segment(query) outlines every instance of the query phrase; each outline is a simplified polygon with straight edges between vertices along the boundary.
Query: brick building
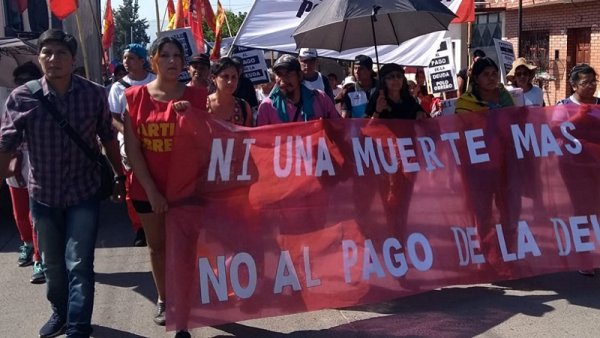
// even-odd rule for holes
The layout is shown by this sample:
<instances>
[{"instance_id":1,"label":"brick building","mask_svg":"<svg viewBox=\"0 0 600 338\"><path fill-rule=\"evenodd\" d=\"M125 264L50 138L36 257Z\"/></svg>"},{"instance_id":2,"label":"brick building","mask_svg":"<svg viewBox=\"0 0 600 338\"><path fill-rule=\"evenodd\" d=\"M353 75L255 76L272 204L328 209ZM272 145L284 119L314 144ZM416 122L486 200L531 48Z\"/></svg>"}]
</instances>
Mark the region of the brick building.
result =
<instances>
[{"instance_id":1,"label":"brick building","mask_svg":"<svg viewBox=\"0 0 600 338\"><path fill-rule=\"evenodd\" d=\"M523 0L521 44L519 54L537 64L541 74L541 78L553 78L553 81L543 82L546 103L554 104L558 100L570 94L570 87L567 80L569 71L574 65L581 63L587 63L600 72L600 0ZM490 44L488 40L499 35L504 39L512 42L516 51L518 44L518 0L488 0L475 2L479 4L473 32L474 49L478 43L483 46Z\"/></svg>"}]
</instances>

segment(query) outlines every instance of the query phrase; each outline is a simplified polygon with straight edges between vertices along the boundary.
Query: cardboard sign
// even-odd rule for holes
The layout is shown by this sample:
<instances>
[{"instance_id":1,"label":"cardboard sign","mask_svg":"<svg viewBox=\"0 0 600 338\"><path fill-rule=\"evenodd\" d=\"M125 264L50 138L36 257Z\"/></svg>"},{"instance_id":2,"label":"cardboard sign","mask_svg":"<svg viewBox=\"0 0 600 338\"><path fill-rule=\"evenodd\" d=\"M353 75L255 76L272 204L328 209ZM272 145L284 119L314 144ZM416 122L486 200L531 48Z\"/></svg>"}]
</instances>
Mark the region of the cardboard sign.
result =
<instances>
[{"instance_id":1,"label":"cardboard sign","mask_svg":"<svg viewBox=\"0 0 600 338\"><path fill-rule=\"evenodd\" d=\"M424 70L427 78L428 93L441 93L456 90L458 87L457 82L456 71L454 65L453 55L451 45L451 40L447 38L440 43L440 47L431 60L428 67Z\"/></svg>"},{"instance_id":2,"label":"cardboard sign","mask_svg":"<svg viewBox=\"0 0 600 338\"><path fill-rule=\"evenodd\" d=\"M198 52L191 30L188 26L187 28L182 28L171 30L161 31L158 35L159 38L165 36L176 38L182 45L184 49L184 66L188 66L191 56ZM182 82L186 82L191 79L189 73L184 68L178 77L178 80Z\"/></svg>"},{"instance_id":3,"label":"cardboard sign","mask_svg":"<svg viewBox=\"0 0 600 338\"><path fill-rule=\"evenodd\" d=\"M266 62L264 58L264 52L261 50L248 48L244 47L236 46L232 55L233 56L237 56L241 58L243 62L244 70L244 74L247 78L251 80L254 85L258 84L265 83L269 82L269 77L267 71L267 66Z\"/></svg>"},{"instance_id":4,"label":"cardboard sign","mask_svg":"<svg viewBox=\"0 0 600 338\"><path fill-rule=\"evenodd\" d=\"M498 61L499 62L498 67L500 68L501 78L501 82L505 84L507 83L506 75L510 72L513 63L515 59L515 55L513 46L511 42L495 39L494 40Z\"/></svg>"}]
</instances>

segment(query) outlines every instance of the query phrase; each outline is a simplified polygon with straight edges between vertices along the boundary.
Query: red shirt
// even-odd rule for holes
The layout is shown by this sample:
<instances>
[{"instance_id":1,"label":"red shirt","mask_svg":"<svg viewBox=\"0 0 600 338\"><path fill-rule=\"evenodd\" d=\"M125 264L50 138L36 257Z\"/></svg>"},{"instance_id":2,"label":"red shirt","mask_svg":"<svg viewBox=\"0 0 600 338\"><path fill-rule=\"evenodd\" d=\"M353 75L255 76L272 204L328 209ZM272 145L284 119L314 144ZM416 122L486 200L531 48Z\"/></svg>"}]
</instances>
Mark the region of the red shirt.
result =
<instances>
[{"instance_id":1,"label":"red shirt","mask_svg":"<svg viewBox=\"0 0 600 338\"><path fill-rule=\"evenodd\" d=\"M191 87L187 86L182 97L168 102L159 101L153 98L148 91L146 85L127 88L125 95L127 100L130 118L134 133L140 142L144 158L149 171L160 193L165 195L173 141L178 118L178 114L173 110L173 103L179 101L189 101L193 108L206 112L207 91L205 88ZM131 184L130 193L133 200L148 200L145 191L132 172L128 178Z\"/></svg>"}]
</instances>

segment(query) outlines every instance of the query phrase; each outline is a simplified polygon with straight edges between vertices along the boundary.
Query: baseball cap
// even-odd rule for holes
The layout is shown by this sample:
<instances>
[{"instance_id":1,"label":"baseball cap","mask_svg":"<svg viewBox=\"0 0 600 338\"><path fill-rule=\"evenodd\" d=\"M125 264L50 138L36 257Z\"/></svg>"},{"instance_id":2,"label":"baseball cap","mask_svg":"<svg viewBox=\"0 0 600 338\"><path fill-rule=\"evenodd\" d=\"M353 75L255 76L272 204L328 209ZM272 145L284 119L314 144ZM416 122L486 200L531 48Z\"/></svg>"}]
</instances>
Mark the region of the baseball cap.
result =
<instances>
[{"instance_id":1,"label":"baseball cap","mask_svg":"<svg viewBox=\"0 0 600 338\"><path fill-rule=\"evenodd\" d=\"M208 54L204 53L198 53L200 54L195 54L191 56L189 63L190 65L193 64L203 64L209 66L210 66L210 60Z\"/></svg>"},{"instance_id":2,"label":"baseball cap","mask_svg":"<svg viewBox=\"0 0 600 338\"><path fill-rule=\"evenodd\" d=\"M285 69L289 71L301 71L301 69L300 64L298 60L295 56L289 54L285 54L281 56L275 61L275 62L273 66L273 71L277 72L278 69Z\"/></svg>"},{"instance_id":3,"label":"baseball cap","mask_svg":"<svg viewBox=\"0 0 600 338\"><path fill-rule=\"evenodd\" d=\"M373 65L373 60L368 56L364 55L360 54L362 55L357 55L355 58L355 64L357 64L368 69L372 69Z\"/></svg>"},{"instance_id":4,"label":"baseball cap","mask_svg":"<svg viewBox=\"0 0 600 338\"><path fill-rule=\"evenodd\" d=\"M146 48L140 44L136 43L131 43L126 46L124 50L124 54L129 52L134 54L138 56L139 58L143 59L147 59L147 53L148 55Z\"/></svg>"},{"instance_id":5,"label":"baseball cap","mask_svg":"<svg viewBox=\"0 0 600 338\"><path fill-rule=\"evenodd\" d=\"M310 59L314 59L318 57L318 54L316 49L312 48L301 48L299 51L299 59L301 60Z\"/></svg>"}]
</instances>

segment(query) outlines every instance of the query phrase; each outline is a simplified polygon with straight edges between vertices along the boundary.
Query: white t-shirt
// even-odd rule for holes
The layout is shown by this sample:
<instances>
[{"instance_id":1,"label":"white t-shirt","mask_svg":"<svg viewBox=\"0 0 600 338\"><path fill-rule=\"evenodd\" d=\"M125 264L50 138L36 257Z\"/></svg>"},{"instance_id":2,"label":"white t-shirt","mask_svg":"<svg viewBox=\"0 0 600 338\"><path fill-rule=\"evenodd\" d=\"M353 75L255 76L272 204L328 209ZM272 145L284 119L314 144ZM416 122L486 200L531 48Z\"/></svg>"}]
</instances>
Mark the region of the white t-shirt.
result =
<instances>
[{"instance_id":1,"label":"white t-shirt","mask_svg":"<svg viewBox=\"0 0 600 338\"><path fill-rule=\"evenodd\" d=\"M126 99L124 93L126 88L119 82L116 82L111 86L108 98L109 108L112 113L120 116L118 117L122 117L122 115L125 111L126 107ZM156 79L156 75L152 73L148 73L144 79L139 81L130 79L128 75L122 78L124 82L129 83L131 86L144 85Z\"/></svg>"},{"instance_id":2,"label":"white t-shirt","mask_svg":"<svg viewBox=\"0 0 600 338\"><path fill-rule=\"evenodd\" d=\"M524 92L524 96L525 106L543 106L544 102L543 95L543 91L540 87L534 86L529 90L530 91Z\"/></svg>"},{"instance_id":3,"label":"white t-shirt","mask_svg":"<svg viewBox=\"0 0 600 338\"><path fill-rule=\"evenodd\" d=\"M324 80L322 74L317 72L318 76L317 77L314 81L309 81L305 79L304 78L303 83L308 89L313 90L320 90L324 92L325 91Z\"/></svg>"},{"instance_id":4,"label":"white t-shirt","mask_svg":"<svg viewBox=\"0 0 600 338\"><path fill-rule=\"evenodd\" d=\"M127 105L126 102L126 98L124 94L126 88L120 82L116 82L111 86L108 98L109 109L113 115L116 115L122 119ZM128 83L132 86L144 85L156 79L156 75L152 73L148 73L144 79L139 81L130 79L128 75L122 78L124 82ZM117 136L120 148L123 164L127 170L131 170L126 157L123 134L119 132Z\"/></svg>"}]
</instances>

